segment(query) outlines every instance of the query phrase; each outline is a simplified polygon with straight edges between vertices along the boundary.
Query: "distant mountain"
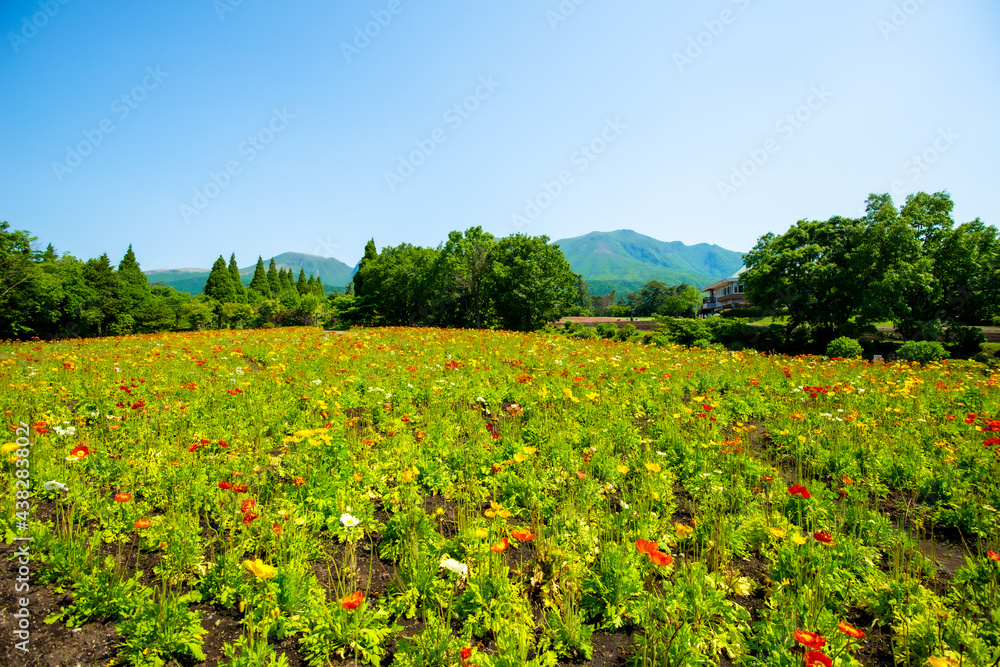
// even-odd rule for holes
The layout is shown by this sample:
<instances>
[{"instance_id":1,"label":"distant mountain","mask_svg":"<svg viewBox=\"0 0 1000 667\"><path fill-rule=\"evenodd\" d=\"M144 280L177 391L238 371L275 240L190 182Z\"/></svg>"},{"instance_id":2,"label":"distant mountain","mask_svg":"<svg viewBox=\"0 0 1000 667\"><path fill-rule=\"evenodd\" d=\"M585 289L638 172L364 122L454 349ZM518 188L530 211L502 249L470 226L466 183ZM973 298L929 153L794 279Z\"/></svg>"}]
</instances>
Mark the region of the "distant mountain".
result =
<instances>
[{"instance_id":1,"label":"distant mountain","mask_svg":"<svg viewBox=\"0 0 1000 667\"><path fill-rule=\"evenodd\" d=\"M734 274L742 265L742 253L727 250L716 245L703 243L690 246L680 242L664 242L627 229L611 232L594 232L581 236L556 241L575 272L581 274L593 294L605 294L616 288L620 292L633 290L653 279L672 285L684 282L700 288L717 280Z\"/></svg>"},{"instance_id":2,"label":"distant mountain","mask_svg":"<svg viewBox=\"0 0 1000 667\"><path fill-rule=\"evenodd\" d=\"M278 268L292 269L297 278L300 269L304 269L307 276L311 275L320 277L327 292L343 290L351 280L355 269L336 259L292 252L287 252L273 257ZM196 268L179 269L153 270L144 272L150 283L161 282L178 290L195 294L202 291L211 270ZM244 284L250 284L257 262L239 270ZM266 269L270 260L264 259Z\"/></svg>"}]
</instances>

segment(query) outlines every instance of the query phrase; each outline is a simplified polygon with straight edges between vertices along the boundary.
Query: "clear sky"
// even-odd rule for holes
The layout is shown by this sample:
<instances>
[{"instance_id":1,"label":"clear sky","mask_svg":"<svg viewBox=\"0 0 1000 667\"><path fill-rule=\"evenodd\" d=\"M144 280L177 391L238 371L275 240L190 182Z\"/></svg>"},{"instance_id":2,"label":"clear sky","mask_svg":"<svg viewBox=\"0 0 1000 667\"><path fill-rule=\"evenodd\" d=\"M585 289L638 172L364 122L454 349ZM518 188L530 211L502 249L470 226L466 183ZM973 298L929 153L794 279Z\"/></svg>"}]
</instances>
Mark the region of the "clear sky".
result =
<instances>
[{"instance_id":1,"label":"clear sky","mask_svg":"<svg viewBox=\"0 0 1000 667\"><path fill-rule=\"evenodd\" d=\"M891 192L898 204L911 192L948 190L956 203L955 220L1000 224L997 186L1000 139L1000 4L993 0L849 0L830 2L739 0L529 0L431 2L427 0L193 0L122 2L103 0L0 1L0 218L84 259L106 252L116 264L131 242L143 269L209 267L217 255L235 252L241 266L288 250L334 257L353 266L372 236L379 248L404 242L435 247L452 230L479 225L499 237L519 231L556 239L626 228L666 241L708 242L745 252L767 231L781 233L798 220L857 214L870 192Z\"/></svg>"}]
</instances>

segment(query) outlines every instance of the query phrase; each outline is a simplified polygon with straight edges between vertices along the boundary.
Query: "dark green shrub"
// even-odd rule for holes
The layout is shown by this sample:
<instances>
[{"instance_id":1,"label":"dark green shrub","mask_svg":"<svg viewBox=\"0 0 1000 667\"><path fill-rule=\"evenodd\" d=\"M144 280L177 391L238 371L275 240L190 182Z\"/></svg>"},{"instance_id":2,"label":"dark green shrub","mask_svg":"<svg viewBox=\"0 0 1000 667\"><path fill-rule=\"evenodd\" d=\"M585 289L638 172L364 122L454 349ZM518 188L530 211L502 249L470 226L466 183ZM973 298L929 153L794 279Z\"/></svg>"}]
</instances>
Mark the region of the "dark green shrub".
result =
<instances>
[{"instance_id":1,"label":"dark green shrub","mask_svg":"<svg viewBox=\"0 0 1000 667\"><path fill-rule=\"evenodd\" d=\"M934 361L939 361L947 358L951 355L944 348L942 344L935 341L908 341L899 348L897 354L900 359L913 362L918 362L922 364Z\"/></svg>"},{"instance_id":2,"label":"dark green shrub","mask_svg":"<svg viewBox=\"0 0 1000 667\"><path fill-rule=\"evenodd\" d=\"M863 348L857 340L844 336L835 339L829 343L826 349L826 356L833 358L841 358L848 359L861 357L863 353Z\"/></svg>"},{"instance_id":3,"label":"dark green shrub","mask_svg":"<svg viewBox=\"0 0 1000 667\"><path fill-rule=\"evenodd\" d=\"M595 329L597 335L603 339L611 339L617 336L618 330L617 326L614 324L606 322L598 323Z\"/></svg>"},{"instance_id":4,"label":"dark green shrub","mask_svg":"<svg viewBox=\"0 0 1000 667\"><path fill-rule=\"evenodd\" d=\"M622 341L627 341L634 335L636 331L636 327L632 324L626 324L625 326L620 328L616 333L617 340Z\"/></svg>"},{"instance_id":5,"label":"dark green shrub","mask_svg":"<svg viewBox=\"0 0 1000 667\"><path fill-rule=\"evenodd\" d=\"M982 343L979 352L973 356L974 360L994 368L1000 367L1000 343Z\"/></svg>"}]
</instances>

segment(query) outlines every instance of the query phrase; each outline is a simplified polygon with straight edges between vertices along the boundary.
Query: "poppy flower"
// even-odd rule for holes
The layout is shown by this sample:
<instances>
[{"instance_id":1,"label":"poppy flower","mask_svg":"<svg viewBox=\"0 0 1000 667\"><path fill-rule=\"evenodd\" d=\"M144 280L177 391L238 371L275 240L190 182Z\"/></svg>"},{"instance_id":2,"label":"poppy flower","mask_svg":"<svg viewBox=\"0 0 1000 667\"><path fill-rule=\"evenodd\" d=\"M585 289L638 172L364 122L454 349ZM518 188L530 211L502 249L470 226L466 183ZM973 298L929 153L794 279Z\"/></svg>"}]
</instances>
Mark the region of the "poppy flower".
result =
<instances>
[{"instance_id":1,"label":"poppy flower","mask_svg":"<svg viewBox=\"0 0 1000 667\"><path fill-rule=\"evenodd\" d=\"M254 520L260 516L256 512L251 511L244 513L243 519L243 523L248 525L254 521Z\"/></svg>"},{"instance_id":2,"label":"poppy flower","mask_svg":"<svg viewBox=\"0 0 1000 667\"><path fill-rule=\"evenodd\" d=\"M144 529L150 527L152 524L151 520L146 518L142 518L134 521L134 527L137 529Z\"/></svg>"},{"instance_id":3,"label":"poppy flower","mask_svg":"<svg viewBox=\"0 0 1000 667\"><path fill-rule=\"evenodd\" d=\"M515 529L511 531L511 535L516 539L522 542L527 542L532 540L536 535L527 529Z\"/></svg>"},{"instance_id":4,"label":"poppy flower","mask_svg":"<svg viewBox=\"0 0 1000 667\"><path fill-rule=\"evenodd\" d=\"M232 487L233 492L239 494L239 493L243 493L247 491L247 486L245 485L239 484L241 485L236 485Z\"/></svg>"},{"instance_id":5,"label":"poppy flower","mask_svg":"<svg viewBox=\"0 0 1000 667\"><path fill-rule=\"evenodd\" d=\"M823 531L817 531L819 532L814 532L813 537L818 541L825 544L833 545L834 543L830 534Z\"/></svg>"},{"instance_id":6,"label":"poppy flower","mask_svg":"<svg viewBox=\"0 0 1000 667\"><path fill-rule=\"evenodd\" d=\"M132 497L130 493L119 493L114 496L115 502L124 503L130 501Z\"/></svg>"},{"instance_id":7,"label":"poppy flower","mask_svg":"<svg viewBox=\"0 0 1000 667\"><path fill-rule=\"evenodd\" d=\"M348 611L353 610L360 606L365 597L363 591L359 590L351 594L340 599L341 606Z\"/></svg>"},{"instance_id":8,"label":"poppy flower","mask_svg":"<svg viewBox=\"0 0 1000 667\"><path fill-rule=\"evenodd\" d=\"M305 484L305 480L304 478L300 476L296 476L293 480L293 485L299 487L297 486L301 486Z\"/></svg>"},{"instance_id":9,"label":"poppy flower","mask_svg":"<svg viewBox=\"0 0 1000 667\"><path fill-rule=\"evenodd\" d=\"M671 555L658 551L649 554L651 561L656 565L660 567L665 567L670 565L674 561Z\"/></svg>"},{"instance_id":10,"label":"poppy flower","mask_svg":"<svg viewBox=\"0 0 1000 667\"><path fill-rule=\"evenodd\" d=\"M70 457L77 459L82 459L89 455L89 448L83 445L78 445L70 452Z\"/></svg>"},{"instance_id":11,"label":"poppy flower","mask_svg":"<svg viewBox=\"0 0 1000 667\"><path fill-rule=\"evenodd\" d=\"M501 540L491 545L491 551L499 553L504 551L508 548L509 544L509 539L506 537L502 537Z\"/></svg>"},{"instance_id":12,"label":"poppy flower","mask_svg":"<svg viewBox=\"0 0 1000 667\"><path fill-rule=\"evenodd\" d=\"M659 550L657 542L641 539L637 539L636 544L637 552L641 554L650 554Z\"/></svg>"},{"instance_id":13,"label":"poppy flower","mask_svg":"<svg viewBox=\"0 0 1000 667\"><path fill-rule=\"evenodd\" d=\"M805 488L807 487L797 484L788 487L788 492L793 496L797 495L804 499L808 499L811 498L811 493Z\"/></svg>"},{"instance_id":14,"label":"poppy flower","mask_svg":"<svg viewBox=\"0 0 1000 667\"><path fill-rule=\"evenodd\" d=\"M256 504L253 499L247 498L242 503L240 508L241 512L245 513L254 508Z\"/></svg>"},{"instance_id":15,"label":"poppy flower","mask_svg":"<svg viewBox=\"0 0 1000 667\"><path fill-rule=\"evenodd\" d=\"M232 484L225 481L219 481L218 484L219 489L224 490L229 490L233 488Z\"/></svg>"},{"instance_id":16,"label":"poppy flower","mask_svg":"<svg viewBox=\"0 0 1000 667\"><path fill-rule=\"evenodd\" d=\"M281 525L276 522L272 522L272 533L275 535L280 535L283 533L283 529Z\"/></svg>"},{"instance_id":17,"label":"poppy flower","mask_svg":"<svg viewBox=\"0 0 1000 667\"><path fill-rule=\"evenodd\" d=\"M820 649L826 645L826 639L815 633L803 630L797 630L793 632L793 634L796 640L808 648L816 650Z\"/></svg>"},{"instance_id":18,"label":"poppy flower","mask_svg":"<svg viewBox=\"0 0 1000 667\"><path fill-rule=\"evenodd\" d=\"M472 650L470 647L463 647L460 651L460 657L463 663L468 660L471 656Z\"/></svg>"},{"instance_id":19,"label":"poppy flower","mask_svg":"<svg viewBox=\"0 0 1000 667\"><path fill-rule=\"evenodd\" d=\"M769 475L765 475L761 477L761 478L763 482L772 482L774 479L774 477Z\"/></svg>"},{"instance_id":20,"label":"poppy flower","mask_svg":"<svg viewBox=\"0 0 1000 667\"><path fill-rule=\"evenodd\" d=\"M248 560L242 561L245 568L259 578L266 579L274 577L277 572L277 569L265 564L259 558L253 561Z\"/></svg>"},{"instance_id":21,"label":"poppy flower","mask_svg":"<svg viewBox=\"0 0 1000 667\"><path fill-rule=\"evenodd\" d=\"M837 627L838 631L851 637L857 639L865 637L865 633L861 630L845 622L840 622Z\"/></svg>"},{"instance_id":22,"label":"poppy flower","mask_svg":"<svg viewBox=\"0 0 1000 667\"><path fill-rule=\"evenodd\" d=\"M813 667L821 665L825 667L832 667L831 659L819 651L807 651L805 654L805 667Z\"/></svg>"},{"instance_id":23,"label":"poppy flower","mask_svg":"<svg viewBox=\"0 0 1000 667\"><path fill-rule=\"evenodd\" d=\"M992 559L998 562L1000 562L1000 554L997 553L991 550L989 550L987 554L988 558Z\"/></svg>"}]
</instances>

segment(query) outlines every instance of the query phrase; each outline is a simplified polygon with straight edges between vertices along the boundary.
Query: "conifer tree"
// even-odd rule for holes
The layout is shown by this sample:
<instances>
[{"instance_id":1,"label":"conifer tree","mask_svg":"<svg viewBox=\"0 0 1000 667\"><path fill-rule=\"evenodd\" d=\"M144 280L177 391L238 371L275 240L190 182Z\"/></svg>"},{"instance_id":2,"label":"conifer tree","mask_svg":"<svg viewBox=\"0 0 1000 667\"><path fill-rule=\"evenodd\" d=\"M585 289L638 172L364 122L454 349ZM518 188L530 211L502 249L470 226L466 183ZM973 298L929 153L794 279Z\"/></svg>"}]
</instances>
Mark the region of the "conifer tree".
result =
<instances>
[{"instance_id":1,"label":"conifer tree","mask_svg":"<svg viewBox=\"0 0 1000 667\"><path fill-rule=\"evenodd\" d=\"M220 255L213 265L211 271L204 288L204 294L220 303L232 303L236 301L236 292L232 277L222 256Z\"/></svg>"},{"instance_id":2,"label":"conifer tree","mask_svg":"<svg viewBox=\"0 0 1000 667\"><path fill-rule=\"evenodd\" d=\"M259 255L255 269L254 274L248 289L254 291L261 298L271 298L272 294L270 286L261 256Z\"/></svg>"},{"instance_id":3,"label":"conifer tree","mask_svg":"<svg viewBox=\"0 0 1000 667\"><path fill-rule=\"evenodd\" d=\"M300 295L305 295L308 291L307 280L304 272L304 268L300 267L300 271L295 285L297 290Z\"/></svg>"},{"instance_id":4,"label":"conifer tree","mask_svg":"<svg viewBox=\"0 0 1000 667\"><path fill-rule=\"evenodd\" d=\"M281 288L278 269L273 258L271 257L267 273L267 277L271 290L272 296L277 296Z\"/></svg>"},{"instance_id":5,"label":"conifer tree","mask_svg":"<svg viewBox=\"0 0 1000 667\"><path fill-rule=\"evenodd\" d=\"M232 280L237 302L242 303L246 303L246 290L241 278L235 257L235 253L232 253L229 261L228 268Z\"/></svg>"},{"instance_id":6,"label":"conifer tree","mask_svg":"<svg viewBox=\"0 0 1000 667\"><path fill-rule=\"evenodd\" d=\"M318 296L325 297L325 290L322 283L321 278L318 274L315 279L314 288L314 293Z\"/></svg>"}]
</instances>

